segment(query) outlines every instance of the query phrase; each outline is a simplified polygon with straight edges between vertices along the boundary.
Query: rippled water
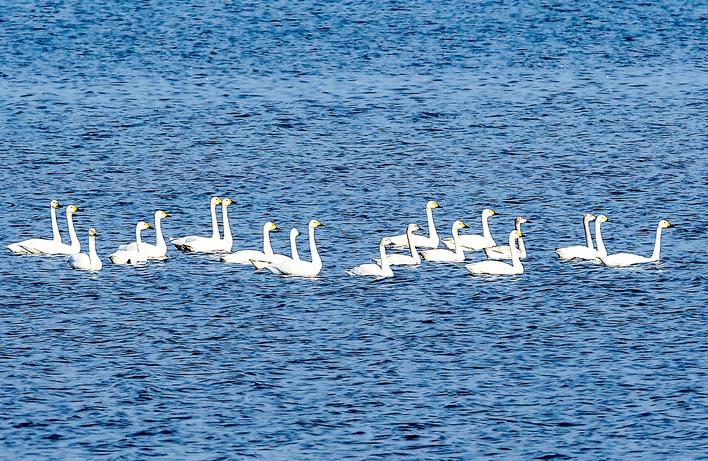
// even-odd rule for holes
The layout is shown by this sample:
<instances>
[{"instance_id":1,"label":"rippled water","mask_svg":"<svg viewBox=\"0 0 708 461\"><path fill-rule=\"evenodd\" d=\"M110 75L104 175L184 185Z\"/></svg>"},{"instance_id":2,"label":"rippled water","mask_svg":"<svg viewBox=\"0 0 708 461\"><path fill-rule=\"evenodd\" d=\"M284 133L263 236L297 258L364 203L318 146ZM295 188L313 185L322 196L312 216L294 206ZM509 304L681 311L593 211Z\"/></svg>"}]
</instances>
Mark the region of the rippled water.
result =
<instances>
[{"instance_id":1,"label":"rippled water","mask_svg":"<svg viewBox=\"0 0 708 461\"><path fill-rule=\"evenodd\" d=\"M487 2L222 3L208 7L171 2L54 2L45 8L13 0L0 6L0 190L2 244L49 233L48 201L53 198L85 208L76 220L82 242L90 225L99 228L104 270L94 275L72 271L62 259L0 255L0 459L141 459L386 459L707 459L708 365L705 234L707 147L706 6L699 2L586 4ZM318 280L285 279L171 250L169 260L137 268L111 266L105 256L132 237L134 223L161 207L174 215L163 223L167 237L208 232L210 195L230 196L236 249L259 247L261 225L270 218L286 229L317 217L327 226L317 233L325 266ZM507 278L473 278L460 266L425 264L380 282L349 277L343 271L376 255L378 239L415 221L424 227L424 202L438 199L437 224L446 235L453 220L463 217L478 234L482 207L496 208L491 230L501 242L517 213L528 217L526 274ZM651 253L656 222L664 217L678 225L664 233L662 263L621 270L557 261L553 248L582 242L581 214L602 211L613 221L603 227L608 250ZM274 234L274 249L287 251L287 234Z\"/></svg>"}]
</instances>

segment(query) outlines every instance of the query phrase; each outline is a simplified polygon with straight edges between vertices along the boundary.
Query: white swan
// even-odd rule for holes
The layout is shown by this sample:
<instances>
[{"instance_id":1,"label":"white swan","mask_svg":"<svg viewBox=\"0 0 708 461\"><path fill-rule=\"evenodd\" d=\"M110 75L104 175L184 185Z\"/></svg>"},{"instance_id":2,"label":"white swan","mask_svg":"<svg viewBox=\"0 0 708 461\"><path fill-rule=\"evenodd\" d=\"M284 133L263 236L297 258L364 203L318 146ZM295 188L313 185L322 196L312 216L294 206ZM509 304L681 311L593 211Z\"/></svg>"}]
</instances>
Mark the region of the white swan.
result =
<instances>
[{"instance_id":1,"label":"white swan","mask_svg":"<svg viewBox=\"0 0 708 461\"><path fill-rule=\"evenodd\" d=\"M226 263L251 264L251 260L270 262L273 255L273 252L270 240L270 232L275 231L278 229L274 223L269 221L263 227L263 251L255 250L241 250L234 253L226 254L221 257L221 261Z\"/></svg>"},{"instance_id":2,"label":"white swan","mask_svg":"<svg viewBox=\"0 0 708 461\"><path fill-rule=\"evenodd\" d=\"M586 214L583 219L585 230L587 246L580 246L582 245L560 248L555 251L559 256L561 260L579 259L584 260L599 261L599 258L608 255L602 238L601 229L601 224L610 220L603 214L599 215L595 218L592 214ZM589 222L595 219L595 235L597 248L592 248L592 238L589 229Z\"/></svg>"},{"instance_id":3,"label":"white swan","mask_svg":"<svg viewBox=\"0 0 708 461\"><path fill-rule=\"evenodd\" d=\"M462 262L465 258L464 251L460 241L459 230L468 227L465 223L460 220L456 220L452 226L452 232L455 250L454 251L446 249L433 249L422 251L420 254L423 259L427 261L444 262Z\"/></svg>"},{"instance_id":4,"label":"white swan","mask_svg":"<svg viewBox=\"0 0 708 461\"><path fill-rule=\"evenodd\" d=\"M224 246L220 239L218 224L216 213L216 206L223 201L218 197L212 197L210 203L210 207L212 227L212 237L189 236L171 240L171 243L179 250L187 252L206 252L206 253L218 251Z\"/></svg>"},{"instance_id":5,"label":"white swan","mask_svg":"<svg viewBox=\"0 0 708 461\"><path fill-rule=\"evenodd\" d=\"M409 266L421 264L421 258L413 240L414 234L412 233L420 229L417 224L409 224L406 233L408 240L408 246L410 250L410 255L395 253L387 255L388 264L392 266L397 265L405 265ZM381 258L377 258L373 260L378 264L381 265Z\"/></svg>"},{"instance_id":6,"label":"white swan","mask_svg":"<svg viewBox=\"0 0 708 461\"><path fill-rule=\"evenodd\" d=\"M391 245L391 240L388 238L382 238L379 245L380 257L380 265L371 263L356 266L346 271L346 273L352 276L372 276L381 278L392 277L394 274L390 267L385 247Z\"/></svg>"},{"instance_id":7,"label":"white swan","mask_svg":"<svg viewBox=\"0 0 708 461\"><path fill-rule=\"evenodd\" d=\"M624 267L636 264L659 261L660 257L661 237L662 229L666 229L676 227L667 220L662 219L657 225L654 249L651 258L629 253L618 253L599 257L601 261L605 266L612 267Z\"/></svg>"},{"instance_id":8,"label":"white swan","mask_svg":"<svg viewBox=\"0 0 708 461\"><path fill-rule=\"evenodd\" d=\"M250 260L251 264L257 269L263 269L270 265L290 260L300 260L299 254L297 248L297 238L300 234L297 228L291 228L289 235L291 254L290 258L289 256L281 254L274 254L267 260Z\"/></svg>"},{"instance_id":9,"label":"white swan","mask_svg":"<svg viewBox=\"0 0 708 461\"><path fill-rule=\"evenodd\" d=\"M149 224L143 221L139 221L136 225L135 231L136 243L136 250L122 250L120 249L110 255L109 258L113 264L123 265L124 264L138 264L146 262L148 258L147 254L144 250L141 235L142 230L150 228Z\"/></svg>"},{"instance_id":10,"label":"white swan","mask_svg":"<svg viewBox=\"0 0 708 461\"><path fill-rule=\"evenodd\" d=\"M231 252L233 244L233 240L228 214L228 206L234 203L230 198L225 198L221 200L222 210L223 231L224 237L220 241L220 246L218 251L229 253Z\"/></svg>"},{"instance_id":11,"label":"white swan","mask_svg":"<svg viewBox=\"0 0 708 461\"><path fill-rule=\"evenodd\" d=\"M515 229L509 235L509 247L512 253L512 265L501 261L489 260L468 264L464 267L473 275L509 275L522 274L524 270L520 260L518 250L516 246L515 240L523 237L523 234Z\"/></svg>"},{"instance_id":12,"label":"white swan","mask_svg":"<svg viewBox=\"0 0 708 461\"><path fill-rule=\"evenodd\" d=\"M102 262L96 252L96 245L95 240L97 236L96 229L92 228L88 230L88 254L82 253L71 255L67 260L70 267L74 269L88 271L98 271L102 269Z\"/></svg>"},{"instance_id":13,"label":"white swan","mask_svg":"<svg viewBox=\"0 0 708 461\"><path fill-rule=\"evenodd\" d=\"M47 248L47 246L56 243L61 243L61 235L59 231L56 214L56 209L63 207L57 200L51 200L50 205L50 213L53 238L51 240L45 239L30 239L10 244L5 247L15 254L36 254L45 253L41 249Z\"/></svg>"},{"instance_id":14,"label":"white swan","mask_svg":"<svg viewBox=\"0 0 708 461\"><path fill-rule=\"evenodd\" d=\"M309 242L312 261L298 260L287 260L268 265L266 268L275 274L282 275L308 277L316 277L320 272L322 268L322 261L316 247L315 236L314 232L317 227L324 227L318 220L311 220L308 225Z\"/></svg>"},{"instance_id":15,"label":"white swan","mask_svg":"<svg viewBox=\"0 0 708 461\"><path fill-rule=\"evenodd\" d=\"M497 245L499 246L489 247L484 249L487 258L493 260L499 260L510 259L512 258L510 246L505 245ZM519 258L524 260L527 256L523 237L517 239ZM521 216L515 217L515 230L521 232L521 224L530 222L529 220Z\"/></svg>"},{"instance_id":16,"label":"white swan","mask_svg":"<svg viewBox=\"0 0 708 461\"><path fill-rule=\"evenodd\" d=\"M161 220L170 216L167 212L161 210L157 210L154 215L155 223L154 225L156 234L156 244L154 245L144 242L142 242L141 252L144 252L148 259L165 259L167 252L167 246L164 239L161 228ZM120 245L118 250L127 251L138 251L137 242L133 242L126 245Z\"/></svg>"},{"instance_id":17,"label":"white swan","mask_svg":"<svg viewBox=\"0 0 708 461\"><path fill-rule=\"evenodd\" d=\"M426 207L427 222L429 231L429 236L415 235L413 237L413 241L418 248L438 248L440 240L434 222L432 212L433 209L443 207L437 202L432 200L427 202ZM408 247L408 240L407 233L390 237L393 247L402 248Z\"/></svg>"},{"instance_id":18,"label":"white swan","mask_svg":"<svg viewBox=\"0 0 708 461\"><path fill-rule=\"evenodd\" d=\"M80 243L76 234L73 223L73 215L81 210L76 205L69 205L66 209L67 224L71 243L69 244L62 243L60 237L57 226L55 235L59 235L59 239L48 240L44 239L31 239L6 246L15 254L48 255L71 255L80 253ZM53 210L59 206L56 206Z\"/></svg>"},{"instance_id":19,"label":"white swan","mask_svg":"<svg viewBox=\"0 0 708 461\"><path fill-rule=\"evenodd\" d=\"M464 250L469 251L476 251L484 249L484 248L496 246L496 243L491 234L488 223L488 218L497 214L494 210L486 208L482 212L482 222L483 234L481 235L476 234L470 235L465 235L461 236L459 241ZM455 243L453 239L449 238L443 240L443 242L448 249L455 249Z\"/></svg>"}]
</instances>

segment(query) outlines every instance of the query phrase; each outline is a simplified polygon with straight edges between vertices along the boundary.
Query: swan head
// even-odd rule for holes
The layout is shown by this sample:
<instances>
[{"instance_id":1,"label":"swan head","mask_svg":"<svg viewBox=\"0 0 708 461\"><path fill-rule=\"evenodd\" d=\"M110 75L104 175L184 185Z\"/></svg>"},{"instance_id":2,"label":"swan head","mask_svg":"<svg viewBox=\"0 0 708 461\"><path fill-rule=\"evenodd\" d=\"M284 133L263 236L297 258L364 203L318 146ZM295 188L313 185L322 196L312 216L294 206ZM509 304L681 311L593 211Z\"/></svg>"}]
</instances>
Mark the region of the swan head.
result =
<instances>
[{"instance_id":1,"label":"swan head","mask_svg":"<svg viewBox=\"0 0 708 461\"><path fill-rule=\"evenodd\" d=\"M585 223L588 223L596 219L595 215L592 214L592 213L588 213L584 215L583 219Z\"/></svg>"},{"instance_id":2,"label":"swan head","mask_svg":"<svg viewBox=\"0 0 708 461\"><path fill-rule=\"evenodd\" d=\"M272 232L278 230L278 228L276 224L272 222L268 221L270 222L266 222L264 226L264 231L267 232Z\"/></svg>"},{"instance_id":3,"label":"swan head","mask_svg":"<svg viewBox=\"0 0 708 461\"><path fill-rule=\"evenodd\" d=\"M299 230L296 228L292 228L290 231L290 237L293 238L299 236L300 234Z\"/></svg>"},{"instance_id":4,"label":"swan head","mask_svg":"<svg viewBox=\"0 0 708 461\"><path fill-rule=\"evenodd\" d=\"M53 209L57 209L62 207L62 205L56 200L52 200L50 203L50 207Z\"/></svg>"},{"instance_id":5,"label":"swan head","mask_svg":"<svg viewBox=\"0 0 708 461\"><path fill-rule=\"evenodd\" d=\"M413 223L411 224L409 224L407 228L407 232L414 232L420 230L420 228L417 224Z\"/></svg>"},{"instance_id":6,"label":"swan head","mask_svg":"<svg viewBox=\"0 0 708 461\"><path fill-rule=\"evenodd\" d=\"M457 220L453 223L452 228L454 230L458 230L460 229L469 227L464 222L460 220Z\"/></svg>"},{"instance_id":7,"label":"swan head","mask_svg":"<svg viewBox=\"0 0 708 461\"><path fill-rule=\"evenodd\" d=\"M223 207L227 207L233 204L233 200L229 198L224 198L221 203Z\"/></svg>"},{"instance_id":8,"label":"swan head","mask_svg":"<svg viewBox=\"0 0 708 461\"><path fill-rule=\"evenodd\" d=\"M381 239L380 244L382 246L388 246L392 245L392 242L390 238L386 237L385 237Z\"/></svg>"},{"instance_id":9,"label":"swan head","mask_svg":"<svg viewBox=\"0 0 708 461\"><path fill-rule=\"evenodd\" d=\"M427 209L442 208L442 206L436 201L431 200L427 202L426 207Z\"/></svg>"},{"instance_id":10,"label":"swan head","mask_svg":"<svg viewBox=\"0 0 708 461\"><path fill-rule=\"evenodd\" d=\"M515 218L515 224L519 225L522 224L530 222L531 221L522 216L519 216Z\"/></svg>"},{"instance_id":11,"label":"swan head","mask_svg":"<svg viewBox=\"0 0 708 461\"><path fill-rule=\"evenodd\" d=\"M313 220L309 221L308 227L313 228L313 229L319 227L324 227L324 226L320 221L316 220Z\"/></svg>"},{"instance_id":12,"label":"swan head","mask_svg":"<svg viewBox=\"0 0 708 461\"><path fill-rule=\"evenodd\" d=\"M74 205L69 205L67 208L66 213L67 211L67 215L72 215L80 211L80 209L78 206Z\"/></svg>"},{"instance_id":13,"label":"swan head","mask_svg":"<svg viewBox=\"0 0 708 461\"><path fill-rule=\"evenodd\" d=\"M668 220L664 220L662 219L659 223L659 227L663 229L669 228L676 227L675 225L671 224Z\"/></svg>"},{"instance_id":14,"label":"swan head","mask_svg":"<svg viewBox=\"0 0 708 461\"><path fill-rule=\"evenodd\" d=\"M597 216L596 221L600 222L601 223L608 222L609 220L609 219L606 215L602 214L601 214Z\"/></svg>"},{"instance_id":15,"label":"swan head","mask_svg":"<svg viewBox=\"0 0 708 461\"><path fill-rule=\"evenodd\" d=\"M151 227L150 224L144 221L139 221L136 226L136 229L139 230L149 229Z\"/></svg>"},{"instance_id":16,"label":"swan head","mask_svg":"<svg viewBox=\"0 0 708 461\"><path fill-rule=\"evenodd\" d=\"M222 203L222 199L218 197L212 197L210 203L211 206L215 206Z\"/></svg>"},{"instance_id":17,"label":"swan head","mask_svg":"<svg viewBox=\"0 0 708 461\"><path fill-rule=\"evenodd\" d=\"M155 213L155 218L156 222L157 220L166 218L170 216L169 213L166 212L162 210L157 210Z\"/></svg>"},{"instance_id":18,"label":"swan head","mask_svg":"<svg viewBox=\"0 0 708 461\"><path fill-rule=\"evenodd\" d=\"M493 209L485 208L482 213L482 217L485 218L487 218L493 216L497 214Z\"/></svg>"},{"instance_id":19,"label":"swan head","mask_svg":"<svg viewBox=\"0 0 708 461\"><path fill-rule=\"evenodd\" d=\"M515 239L523 237L525 235L520 231L514 230L510 232L509 237L511 239Z\"/></svg>"},{"instance_id":20,"label":"swan head","mask_svg":"<svg viewBox=\"0 0 708 461\"><path fill-rule=\"evenodd\" d=\"M95 228L90 228L88 232L89 237L97 237L98 235L98 234Z\"/></svg>"}]
</instances>

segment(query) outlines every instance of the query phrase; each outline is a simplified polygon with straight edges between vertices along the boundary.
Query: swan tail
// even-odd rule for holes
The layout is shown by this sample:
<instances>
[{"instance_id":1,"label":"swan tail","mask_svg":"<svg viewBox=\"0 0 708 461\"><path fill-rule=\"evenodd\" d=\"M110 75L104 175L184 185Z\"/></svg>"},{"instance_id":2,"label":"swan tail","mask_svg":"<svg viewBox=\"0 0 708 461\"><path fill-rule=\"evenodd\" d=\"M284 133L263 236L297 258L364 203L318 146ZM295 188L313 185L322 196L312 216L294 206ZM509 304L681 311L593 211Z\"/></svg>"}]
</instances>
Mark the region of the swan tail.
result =
<instances>
[{"instance_id":1,"label":"swan tail","mask_svg":"<svg viewBox=\"0 0 708 461\"><path fill-rule=\"evenodd\" d=\"M264 261L249 259L250 263L253 265L256 270L259 270L267 268L272 265L272 263Z\"/></svg>"},{"instance_id":2,"label":"swan tail","mask_svg":"<svg viewBox=\"0 0 708 461\"><path fill-rule=\"evenodd\" d=\"M17 254L23 254L27 255L32 253L18 243L12 243L14 244L7 245L6 248L8 248L12 253Z\"/></svg>"}]
</instances>

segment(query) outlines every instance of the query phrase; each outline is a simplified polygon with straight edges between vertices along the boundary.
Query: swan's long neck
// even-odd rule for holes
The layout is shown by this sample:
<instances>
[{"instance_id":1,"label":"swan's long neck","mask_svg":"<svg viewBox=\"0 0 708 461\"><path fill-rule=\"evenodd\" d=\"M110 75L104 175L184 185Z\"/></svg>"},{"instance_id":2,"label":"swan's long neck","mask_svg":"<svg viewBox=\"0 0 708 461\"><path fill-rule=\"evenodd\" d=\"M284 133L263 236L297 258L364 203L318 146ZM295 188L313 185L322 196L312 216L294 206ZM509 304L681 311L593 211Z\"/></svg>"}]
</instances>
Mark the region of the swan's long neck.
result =
<instances>
[{"instance_id":1,"label":"swan's long neck","mask_svg":"<svg viewBox=\"0 0 708 461\"><path fill-rule=\"evenodd\" d=\"M584 231L586 240L586 244L589 249L594 249L593 245L592 236L590 230L589 221L585 219L584 218L583 223Z\"/></svg>"},{"instance_id":2,"label":"swan's long neck","mask_svg":"<svg viewBox=\"0 0 708 461\"><path fill-rule=\"evenodd\" d=\"M155 215L155 219L156 243L156 247L160 250L166 250L166 243L163 236L161 229L161 223L162 215L157 213Z\"/></svg>"},{"instance_id":3,"label":"swan's long neck","mask_svg":"<svg viewBox=\"0 0 708 461\"><path fill-rule=\"evenodd\" d=\"M212 203L210 207L211 214L212 228L212 239L215 240L219 240L220 236L217 218L216 213L216 203Z\"/></svg>"},{"instance_id":4,"label":"swan's long neck","mask_svg":"<svg viewBox=\"0 0 708 461\"><path fill-rule=\"evenodd\" d=\"M74 228L73 219L73 213L67 210L67 214L66 214L69 233L70 239L70 244L71 248L76 250L78 252L80 249L80 243L77 236Z\"/></svg>"},{"instance_id":5,"label":"swan's long neck","mask_svg":"<svg viewBox=\"0 0 708 461\"><path fill-rule=\"evenodd\" d=\"M312 260L312 263L319 265L322 263L320 256L317 250L315 239L315 230L314 226L309 228L309 243Z\"/></svg>"},{"instance_id":6,"label":"swan's long neck","mask_svg":"<svg viewBox=\"0 0 708 461\"><path fill-rule=\"evenodd\" d=\"M512 264L514 268L518 269L522 268L521 261L520 262L519 252L516 247L515 241L516 237L510 234L509 241L509 245L511 253L512 260Z\"/></svg>"},{"instance_id":7,"label":"swan's long neck","mask_svg":"<svg viewBox=\"0 0 708 461\"><path fill-rule=\"evenodd\" d=\"M457 227L453 227L452 229L452 233L455 249L455 253L458 258L460 257L464 257L464 251L462 246L459 241L459 231Z\"/></svg>"},{"instance_id":8,"label":"swan's long neck","mask_svg":"<svg viewBox=\"0 0 708 461\"><path fill-rule=\"evenodd\" d=\"M420 264L421 263L421 259L416 247L415 246L413 236L413 230L408 230L407 233L407 237L408 243L412 257L416 263L416 264Z\"/></svg>"},{"instance_id":9,"label":"swan's long neck","mask_svg":"<svg viewBox=\"0 0 708 461\"><path fill-rule=\"evenodd\" d=\"M525 255L525 247L523 237L519 237L518 240L518 245L519 255ZM521 233L521 225L520 221L515 223L515 228L517 232Z\"/></svg>"},{"instance_id":10,"label":"swan's long neck","mask_svg":"<svg viewBox=\"0 0 708 461\"><path fill-rule=\"evenodd\" d=\"M297 234L293 233L290 236L291 256L293 260L300 260L299 254L297 248L297 244L296 240L297 238Z\"/></svg>"},{"instance_id":11,"label":"swan's long neck","mask_svg":"<svg viewBox=\"0 0 708 461\"><path fill-rule=\"evenodd\" d=\"M233 241L228 215L228 205L222 205L222 213L224 232L224 237L223 242L230 252ZM218 239L218 234L217 237Z\"/></svg>"},{"instance_id":12,"label":"swan's long neck","mask_svg":"<svg viewBox=\"0 0 708 461\"><path fill-rule=\"evenodd\" d=\"M482 217L482 221L483 237L486 239L491 239L491 233L489 227L488 220L488 216L489 215L485 214Z\"/></svg>"},{"instance_id":13,"label":"swan's long neck","mask_svg":"<svg viewBox=\"0 0 708 461\"><path fill-rule=\"evenodd\" d=\"M657 228L656 232L656 236L654 248L651 258L651 261L658 261L660 258L660 254L661 238L662 228L660 224Z\"/></svg>"},{"instance_id":14,"label":"swan's long neck","mask_svg":"<svg viewBox=\"0 0 708 461\"><path fill-rule=\"evenodd\" d=\"M264 227L263 232L263 253L267 255L273 255L273 252L270 240L270 231L268 227Z\"/></svg>"},{"instance_id":15,"label":"swan's long neck","mask_svg":"<svg viewBox=\"0 0 708 461\"><path fill-rule=\"evenodd\" d=\"M137 251L139 254L142 250L142 245L141 234L142 226L136 226L136 241Z\"/></svg>"},{"instance_id":16,"label":"swan's long neck","mask_svg":"<svg viewBox=\"0 0 708 461\"><path fill-rule=\"evenodd\" d=\"M56 210L54 207L50 207L51 222L53 237L53 241L56 242L61 242L61 235L59 230L57 221Z\"/></svg>"},{"instance_id":17,"label":"swan's long neck","mask_svg":"<svg viewBox=\"0 0 708 461\"><path fill-rule=\"evenodd\" d=\"M383 243L380 243L380 250L381 268L386 272L389 268L389 264L388 259L386 255L386 252L385 247Z\"/></svg>"},{"instance_id":18,"label":"swan's long neck","mask_svg":"<svg viewBox=\"0 0 708 461\"><path fill-rule=\"evenodd\" d=\"M599 255L603 257L607 256L607 252L604 243L602 239L601 230L601 226L602 222L600 220L596 220L595 225L595 233L597 249Z\"/></svg>"},{"instance_id":19,"label":"swan's long neck","mask_svg":"<svg viewBox=\"0 0 708 461\"><path fill-rule=\"evenodd\" d=\"M430 239L435 240L439 240L439 238L434 222L433 217L432 208L427 208L426 210L427 218L427 222L429 230L429 235Z\"/></svg>"},{"instance_id":20,"label":"swan's long neck","mask_svg":"<svg viewBox=\"0 0 708 461\"><path fill-rule=\"evenodd\" d=\"M92 265L93 266L96 262L98 260L98 256L96 251L96 247L95 236L91 235L90 234L88 244L89 250L88 254L91 266Z\"/></svg>"}]
</instances>

